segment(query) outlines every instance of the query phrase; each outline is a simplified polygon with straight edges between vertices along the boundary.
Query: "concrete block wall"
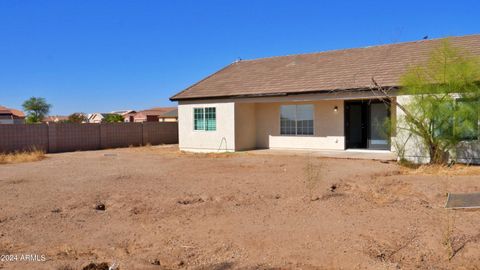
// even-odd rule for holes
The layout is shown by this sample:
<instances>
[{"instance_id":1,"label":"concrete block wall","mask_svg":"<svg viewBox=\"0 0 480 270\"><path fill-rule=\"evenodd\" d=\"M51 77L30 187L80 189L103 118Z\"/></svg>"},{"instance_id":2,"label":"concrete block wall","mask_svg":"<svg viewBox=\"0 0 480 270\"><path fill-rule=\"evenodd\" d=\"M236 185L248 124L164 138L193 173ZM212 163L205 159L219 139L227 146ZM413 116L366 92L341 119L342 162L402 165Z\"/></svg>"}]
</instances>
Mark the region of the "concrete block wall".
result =
<instances>
[{"instance_id":1,"label":"concrete block wall","mask_svg":"<svg viewBox=\"0 0 480 270\"><path fill-rule=\"evenodd\" d=\"M114 123L92 124L75 124L71 123L20 125L12 124L0 125L0 152L27 151L33 149L39 149L50 153L89 150L145 145L172 144L178 143L178 124L175 122L146 122L144 123Z\"/></svg>"},{"instance_id":2,"label":"concrete block wall","mask_svg":"<svg viewBox=\"0 0 480 270\"><path fill-rule=\"evenodd\" d=\"M36 149L46 151L48 152L49 142L48 138L49 134L48 126L44 124L33 125L17 124L0 124L0 152L25 151Z\"/></svg>"}]
</instances>

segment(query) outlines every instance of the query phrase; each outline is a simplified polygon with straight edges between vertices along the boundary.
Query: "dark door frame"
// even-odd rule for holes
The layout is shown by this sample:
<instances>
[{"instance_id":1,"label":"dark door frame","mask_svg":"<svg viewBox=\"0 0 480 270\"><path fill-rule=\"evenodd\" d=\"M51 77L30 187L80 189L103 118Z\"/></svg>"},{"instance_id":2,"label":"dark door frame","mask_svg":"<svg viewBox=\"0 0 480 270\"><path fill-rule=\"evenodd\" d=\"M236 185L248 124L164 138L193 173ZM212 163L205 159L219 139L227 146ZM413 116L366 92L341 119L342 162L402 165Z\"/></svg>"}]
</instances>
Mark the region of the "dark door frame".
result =
<instances>
[{"instance_id":1,"label":"dark door frame","mask_svg":"<svg viewBox=\"0 0 480 270\"><path fill-rule=\"evenodd\" d=\"M367 149L367 144L368 136L367 138L368 114L367 107L365 106L365 102L362 100L344 100L344 122L345 144L345 149ZM362 140L361 144L357 145L358 144L352 145L350 142L350 124L351 126L350 117L350 105L360 105L361 107L361 131L360 129Z\"/></svg>"},{"instance_id":2,"label":"dark door frame","mask_svg":"<svg viewBox=\"0 0 480 270\"><path fill-rule=\"evenodd\" d=\"M344 149L368 149L368 140L371 136L370 131L370 104L375 103L385 103L384 101L376 99L366 99L362 100L344 100L344 128L345 142ZM362 141L360 145L349 145L349 131L350 121L349 106L350 104L357 105L361 105L361 123ZM388 112L388 116L391 120L391 113L390 106L387 107ZM389 141L388 147L389 149L390 143ZM377 149L380 150L386 150L384 149ZM374 148L370 150L375 150Z\"/></svg>"}]
</instances>

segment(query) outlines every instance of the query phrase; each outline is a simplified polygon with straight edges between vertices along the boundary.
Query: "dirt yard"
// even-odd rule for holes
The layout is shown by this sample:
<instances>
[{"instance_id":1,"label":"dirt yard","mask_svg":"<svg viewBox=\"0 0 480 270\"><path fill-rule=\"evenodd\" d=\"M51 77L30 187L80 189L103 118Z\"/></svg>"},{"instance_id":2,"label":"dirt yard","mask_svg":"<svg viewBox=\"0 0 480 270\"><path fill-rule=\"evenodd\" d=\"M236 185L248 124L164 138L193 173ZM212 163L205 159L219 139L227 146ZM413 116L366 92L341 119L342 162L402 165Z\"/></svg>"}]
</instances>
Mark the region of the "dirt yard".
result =
<instances>
[{"instance_id":1,"label":"dirt yard","mask_svg":"<svg viewBox=\"0 0 480 270\"><path fill-rule=\"evenodd\" d=\"M116 263L120 269L412 269L480 269L480 211L445 210L446 192L480 192L480 171L478 167L431 170L402 168L395 164L377 161L333 159L306 156L258 155L243 153L213 155L180 153L174 146L119 149L46 155L44 160L28 163L0 165L0 254L31 254L45 257L45 262L0 262L0 269L82 269L90 263Z\"/></svg>"}]
</instances>

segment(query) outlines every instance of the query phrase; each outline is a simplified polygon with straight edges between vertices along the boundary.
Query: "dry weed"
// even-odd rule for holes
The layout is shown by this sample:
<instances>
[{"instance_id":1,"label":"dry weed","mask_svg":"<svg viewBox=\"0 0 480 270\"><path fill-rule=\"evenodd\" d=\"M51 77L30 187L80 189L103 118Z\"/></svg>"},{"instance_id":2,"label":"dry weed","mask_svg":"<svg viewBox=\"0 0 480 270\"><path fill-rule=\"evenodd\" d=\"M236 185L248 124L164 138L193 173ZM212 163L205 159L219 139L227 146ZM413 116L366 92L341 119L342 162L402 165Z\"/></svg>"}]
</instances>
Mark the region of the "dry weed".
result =
<instances>
[{"instance_id":1,"label":"dry weed","mask_svg":"<svg viewBox=\"0 0 480 270\"><path fill-rule=\"evenodd\" d=\"M178 154L178 156L183 156L199 158L229 158L243 154L240 152L221 152L211 153L205 152L207 153L195 152L179 151Z\"/></svg>"},{"instance_id":2,"label":"dry weed","mask_svg":"<svg viewBox=\"0 0 480 270\"><path fill-rule=\"evenodd\" d=\"M480 175L480 166L475 166L467 165L457 164L452 166L442 165L423 165L416 168L403 168L403 174L412 175L434 175L451 176L466 175L464 176L471 175Z\"/></svg>"},{"instance_id":3,"label":"dry weed","mask_svg":"<svg viewBox=\"0 0 480 270\"><path fill-rule=\"evenodd\" d=\"M446 226L444 232L443 238L443 243L447 251L447 256L448 260L451 260L455 254L455 252L453 246L453 233L455 224L454 223L455 219L454 218L454 214L449 212L447 212L446 219Z\"/></svg>"},{"instance_id":4,"label":"dry weed","mask_svg":"<svg viewBox=\"0 0 480 270\"><path fill-rule=\"evenodd\" d=\"M10 164L28 162L38 161L41 160L45 158L45 152L40 150L33 150L31 151L18 152L10 153L6 153L0 154L0 164Z\"/></svg>"},{"instance_id":5,"label":"dry weed","mask_svg":"<svg viewBox=\"0 0 480 270\"><path fill-rule=\"evenodd\" d=\"M443 245L445 246L447 253L447 258L450 262L468 243L476 242L480 240L480 233L473 235L467 235L463 234L455 233L455 220L456 222L455 212L449 210L446 215L446 224L445 229L443 235Z\"/></svg>"},{"instance_id":6,"label":"dry weed","mask_svg":"<svg viewBox=\"0 0 480 270\"><path fill-rule=\"evenodd\" d=\"M398 179L393 179L389 178L383 179L376 179L371 184L361 187L361 196L366 200L380 206L391 205L389 204L399 203L406 200L411 201L412 197L419 198L423 195L417 193L412 190L412 186L411 184Z\"/></svg>"},{"instance_id":7,"label":"dry weed","mask_svg":"<svg viewBox=\"0 0 480 270\"><path fill-rule=\"evenodd\" d=\"M409 249L410 245L414 243L417 239L418 235L416 231L411 231L403 235L397 236L397 240L396 238L395 241L380 241L374 238L367 238L368 245L365 251L371 258L384 262L399 263L403 260L408 259L402 254L401 254L404 250Z\"/></svg>"},{"instance_id":8,"label":"dry weed","mask_svg":"<svg viewBox=\"0 0 480 270\"><path fill-rule=\"evenodd\" d=\"M319 197L314 194L315 193L318 186L321 181L321 165L317 164L318 165L314 165L311 160L311 158L309 155L307 162L307 163L304 169L305 171L305 184L308 191L310 200L314 201L318 199Z\"/></svg>"}]
</instances>

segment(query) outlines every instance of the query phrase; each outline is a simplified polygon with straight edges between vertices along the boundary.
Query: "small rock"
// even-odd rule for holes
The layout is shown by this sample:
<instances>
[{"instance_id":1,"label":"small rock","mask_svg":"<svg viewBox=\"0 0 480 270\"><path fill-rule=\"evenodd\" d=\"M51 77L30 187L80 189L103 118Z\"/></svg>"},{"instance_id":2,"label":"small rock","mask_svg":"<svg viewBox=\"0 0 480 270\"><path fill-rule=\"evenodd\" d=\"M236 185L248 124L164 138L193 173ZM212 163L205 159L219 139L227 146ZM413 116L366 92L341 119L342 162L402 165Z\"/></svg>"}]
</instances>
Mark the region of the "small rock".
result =
<instances>
[{"instance_id":1,"label":"small rock","mask_svg":"<svg viewBox=\"0 0 480 270\"><path fill-rule=\"evenodd\" d=\"M185 264L183 260L180 260L177 265L178 266L183 266Z\"/></svg>"},{"instance_id":2,"label":"small rock","mask_svg":"<svg viewBox=\"0 0 480 270\"><path fill-rule=\"evenodd\" d=\"M330 189L328 189L332 192L336 192L335 191L337 188L336 184L332 184L334 185L331 185Z\"/></svg>"},{"instance_id":3,"label":"small rock","mask_svg":"<svg viewBox=\"0 0 480 270\"><path fill-rule=\"evenodd\" d=\"M380 253L376 256L379 260L384 261L385 261L386 257L386 254L382 252Z\"/></svg>"},{"instance_id":4,"label":"small rock","mask_svg":"<svg viewBox=\"0 0 480 270\"><path fill-rule=\"evenodd\" d=\"M156 265L160 266L161 264L159 260L158 259L154 259L150 261L150 264L155 265Z\"/></svg>"},{"instance_id":5,"label":"small rock","mask_svg":"<svg viewBox=\"0 0 480 270\"><path fill-rule=\"evenodd\" d=\"M105 204L101 203L99 203L95 205L95 209L99 211L105 211L106 209Z\"/></svg>"},{"instance_id":6,"label":"small rock","mask_svg":"<svg viewBox=\"0 0 480 270\"><path fill-rule=\"evenodd\" d=\"M189 198L187 199L181 199L177 200L178 205L179 204L186 205L197 203L201 203L205 202L205 200L201 198Z\"/></svg>"},{"instance_id":7,"label":"small rock","mask_svg":"<svg viewBox=\"0 0 480 270\"><path fill-rule=\"evenodd\" d=\"M275 194L275 199L280 199L281 197L278 193L276 196Z\"/></svg>"},{"instance_id":8,"label":"small rock","mask_svg":"<svg viewBox=\"0 0 480 270\"><path fill-rule=\"evenodd\" d=\"M134 215L137 215L141 213L141 210L139 208L135 207L133 208L132 208L130 212Z\"/></svg>"},{"instance_id":9,"label":"small rock","mask_svg":"<svg viewBox=\"0 0 480 270\"><path fill-rule=\"evenodd\" d=\"M59 208L55 208L50 211L53 213L59 213L63 211Z\"/></svg>"},{"instance_id":10,"label":"small rock","mask_svg":"<svg viewBox=\"0 0 480 270\"><path fill-rule=\"evenodd\" d=\"M109 270L120 270L119 265L117 263L113 263L108 269Z\"/></svg>"}]
</instances>

